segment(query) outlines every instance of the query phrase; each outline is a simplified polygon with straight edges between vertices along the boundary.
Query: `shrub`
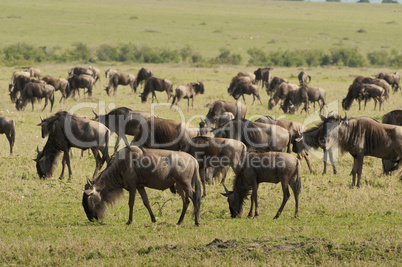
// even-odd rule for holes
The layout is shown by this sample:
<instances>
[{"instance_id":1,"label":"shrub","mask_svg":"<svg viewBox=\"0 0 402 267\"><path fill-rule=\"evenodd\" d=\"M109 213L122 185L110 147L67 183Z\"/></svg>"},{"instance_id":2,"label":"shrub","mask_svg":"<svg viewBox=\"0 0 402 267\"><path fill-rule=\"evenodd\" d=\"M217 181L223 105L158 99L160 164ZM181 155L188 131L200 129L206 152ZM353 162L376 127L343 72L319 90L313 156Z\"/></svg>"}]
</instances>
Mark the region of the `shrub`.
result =
<instances>
[{"instance_id":1,"label":"shrub","mask_svg":"<svg viewBox=\"0 0 402 267\"><path fill-rule=\"evenodd\" d=\"M367 55L367 57L371 65L378 66L384 66L388 64L389 64L389 56L388 52L381 50L382 51L377 51L369 52Z\"/></svg>"},{"instance_id":2,"label":"shrub","mask_svg":"<svg viewBox=\"0 0 402 267\"><path fill-rule=\"evenodd\" d=\"M231 54L231 51L227 48L221 48L220 51L220 55L215 58L211 59L210 63L211 62L213 64L228 64L237 65L241 63L242 62L242 58L240 54Z\"/></svg>"},{"instance_id":3,"label":"shrub","mask_svg":"<svg viewBox=\"0 0 402 267\"><path fill-rule=\"evenodd\" d=\"M250 48L247 52L250 57L249 62L250 65L254 65L257 66L262 65L266 65L269 61L268 57L265 52L261 49L257 48Z\"/></svg>"},{"instance_id":4,"label":"shrub","mask_svg":"<svg viewBox=\"0 0 402 267\"><path fill-rule=\"evenodd\" d=\"M108 45L104 44L105 45L101 45L96 51L96 55L98 60L103 61L118 61L118 48Z\"/></svg>"},{"instance_id":5,"label":"shrub","mask_svg":"<svg viewBox=\"0 0 402 267\"><path fill-rule=\"evenodd\" d=\"M47 55L45 51L45 49L37 48L31 45L29 45L25 43L17 43L19 44L10 45L4 48L3 51L4 56L4 60L10 62L24 62L29 61L38 62L42 62L47 60Z\"/></svg>"},{"instance_id":6,"label":"shrub","mask_svg":"<svg viewBox=\"0 0 402 267\"><path fill-rule=\"evenodd\" d=\"M72 49L68 49L66 56L71 60L74 61L82 61L80 60L87 61L94 61L92 57L92 53L88 46L85 44L81 42L80 42L72 44L74 45Z\"/></svg>"}]
</instances>

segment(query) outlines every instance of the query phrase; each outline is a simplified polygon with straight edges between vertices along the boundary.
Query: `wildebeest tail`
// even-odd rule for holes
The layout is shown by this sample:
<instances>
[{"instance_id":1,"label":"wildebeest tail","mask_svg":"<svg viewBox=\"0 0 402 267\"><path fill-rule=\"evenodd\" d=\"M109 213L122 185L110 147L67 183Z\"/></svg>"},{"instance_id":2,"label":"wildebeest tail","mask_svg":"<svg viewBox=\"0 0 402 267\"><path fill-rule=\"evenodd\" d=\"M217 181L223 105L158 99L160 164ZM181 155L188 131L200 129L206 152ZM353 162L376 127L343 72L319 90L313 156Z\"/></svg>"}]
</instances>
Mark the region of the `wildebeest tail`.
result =
<instances>
[{"instance_id":1,"label":"wildebeest tail","mask_svg":"<svg viewBox=\"0 0 402 267\"><path fill-rule=\"evenodd\" d=\"M301 192L301 178L300 171L301 173L300 168L300 160L297 159L296 169L295 176L296 174L296 178L294 182L294 185L295 195L297 191L298 194L299 193Z\"/></svg>"},{"instance_id":2,"label":"wildebeest tail","mask_svg":"<svg viewBox=\"0 0 402 267\"><path fill-rule=\"evenodd\" d=\"M176 100L177 96L176 94L173 98L170 108L172 108Z\"/></svg>"},{"instance_id":3,"label":"wildebeest tail","mask_svg":"<svg viewBox=\"0 0 402 267\"><path fill-rule=\"evenodd\" d=\"M101 166L103 166L104 162L109 158L108 149L110 135L110 131L108 130L105 135L104 146L104 150L103 148L102 155Z\"/></svg>"},{"instance_id":4,"label":"wildebeest tail","mask_svg":"<svg viewBox=\"0 0 402 267\"><path fill-rule=\"evenodd\" d=\"M287 153L291 153L291 148L290 148L292 141L292 136L290 132L288 132L289 136L289 141L287 147Z\"/></svg>"},{"instance_id":5,"label":"wildebeest tail","mask_svg":"<svg viewBox=\"0 0 402 267\"><path fill-rule=\"evenodd\" d=\"M15 128L16 128L16 124L14 120L12 120L12 124L13 124L10 130L10 141L12 144L13 145L14 145L16 133Z\"/></svg>"},{"instance_id":6,"label":"wildebeest tail","mask_svg":"<svg viewBox=\"0 0 402 267\"><path fill-rule=\"evenodd\" d=\"M194 168L193 178L192 179L192 183L194 186L195 191L194 198L194 214L196 217L199 216L201 203L201 186L198 174L199 173L199 169L198 162L196 162L196 168Z\"/></svg>"}]
</instances>

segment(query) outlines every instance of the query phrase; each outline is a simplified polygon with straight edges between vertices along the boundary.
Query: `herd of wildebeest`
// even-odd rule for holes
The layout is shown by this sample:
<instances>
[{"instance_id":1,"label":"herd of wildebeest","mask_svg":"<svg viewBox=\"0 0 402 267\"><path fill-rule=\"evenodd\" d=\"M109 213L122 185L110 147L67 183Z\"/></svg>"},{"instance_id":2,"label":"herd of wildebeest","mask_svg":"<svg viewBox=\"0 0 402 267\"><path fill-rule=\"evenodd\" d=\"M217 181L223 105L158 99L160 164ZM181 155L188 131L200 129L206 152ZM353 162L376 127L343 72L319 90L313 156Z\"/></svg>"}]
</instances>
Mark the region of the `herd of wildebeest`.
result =
<instances>
[{"instance_id":1,"label":"herd of wildebeest","mask_svg":"<svg viewBox=\"0 0 402 267\"><path fill-rule=\"evenodd\" d=\"M229 204L231 216L236 217L241 215L244 202L251 190L251 206L248 216L258 216L257 188L261 182L282 183L283 201L274 219L279 217L290 195L289 185L293 191L295 199L295 217L298 217L299 196L301 189L300 160L305 159L310 172L309 149L323 149L324 175L328 156L336 175L332 151L336 147L354 157L352 172L352 186L360 186L364 155L382 158L384 174L388 174L398 169L402 151L402 110L395 110L384 115L382 123L369 117L350 118L330 112L325 117L323 110L327 107L325 90L309 85L312 77L303 71L298 75L299 84L291 84L288 80L272 76L273 68L260 68L253 73L239 72L229 83L228 93L237 101L218 100L207 105L209 112L196 128L184 122L165 119L148 112L132 110L126 107L119 107L105 114L98 114L94 111L95 119L60 111L40 122L42 137L48 139L41 152L37 147L36 168L40 178L52 177L56 168L58 157L63 151L61 180L67 163L70 180L72 176L69 151L73 147L92 151L96 162L92 179L87 178L82 203L89 221L103 219L106 206L113 203L125 188L129 193L129 218L127 224L132 222L133 208L136 190L140 195L153 223L155 221L145 189L147 187L160 190L168 189L180 195L183 201L182 212L178 224L182 223L190 201L194 204L195 225L199 224L201 199L207 195L206 182L221 178ZM32 68L12 74L9 90L11 101L15 103L17 110L21 110L31 101L33 111L35 102L45 98L44 110L50 100L52 112L55 91L61 91L60 102L70 97L80 96L80 89L84 89L84 94L92 95L92 89L101 76L99 69L90 66L86 68L75 67L70 70L66 79L47 76L41 78L39 69ZM166 92L169 102L172 97L171 108L183 99L192 100L205 91L203 82L193 82L173 88L173 83L169 80L156 78L150 69L141 68L137 75L121 73L111 69L104 71L109 82L105 89L108 95L116 94L118 85L129 85L135 94L142 83L143 91L140 95L142 102L146 102L150 93L157 102L155 91ZM392 90L396 93L400 88L400 75L396 72L392 74L381 73L375 78L359 76L354 79L342 103L343 110L348 110L354 101L364 101L364 109L371 98L382 109ZM303 106L300 112L310 113L311 104L319 103L321 122L308 130L299 122L265 116L253 121L246 120L247 109L244 94L251 95L262 104L259 92L264 87L269 96L268 109L273 109L277 104L286 113L295 113ZM15 122L12 118L0 117L0 132L7 136L12 154L15 137ZM229 191L224 184L226 173L230 167L235 173L233 190ZM118 139L112 156L108 153L109 141L111 133L116 133ZM125 147L119 150L120 139L124 141ZM98 173L106 161L107 166L99 175ZM133 137L132 143L127 140L127 135ZM291 151L296 153L297 157L292 155Z\"/></svg>"}]
</instances>

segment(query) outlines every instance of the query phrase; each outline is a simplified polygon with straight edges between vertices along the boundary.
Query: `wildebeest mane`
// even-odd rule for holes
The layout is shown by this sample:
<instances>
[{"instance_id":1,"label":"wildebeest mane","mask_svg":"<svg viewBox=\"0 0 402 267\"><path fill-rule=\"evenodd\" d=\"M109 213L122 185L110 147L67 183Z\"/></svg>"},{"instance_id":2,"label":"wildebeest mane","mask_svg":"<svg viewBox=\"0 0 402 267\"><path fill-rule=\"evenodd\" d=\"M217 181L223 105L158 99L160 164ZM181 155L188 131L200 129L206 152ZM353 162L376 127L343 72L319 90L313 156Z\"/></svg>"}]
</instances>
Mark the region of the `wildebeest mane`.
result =
<instances>
[{"instance_id":1,"label":"wildebeest mane","mask_svg":"<svg viewBox=\"0 0 402 267\"><path fill-rule=\"evenodd\" d=\"M240 170L236 175L236 176L233 182L233 191L237 193L239 195L239 199L241 206L242 207L245 201L248 197L250 195L251 187L248 183L245 176L244 175L243 170Z\"/></svg>"}]
</instances>

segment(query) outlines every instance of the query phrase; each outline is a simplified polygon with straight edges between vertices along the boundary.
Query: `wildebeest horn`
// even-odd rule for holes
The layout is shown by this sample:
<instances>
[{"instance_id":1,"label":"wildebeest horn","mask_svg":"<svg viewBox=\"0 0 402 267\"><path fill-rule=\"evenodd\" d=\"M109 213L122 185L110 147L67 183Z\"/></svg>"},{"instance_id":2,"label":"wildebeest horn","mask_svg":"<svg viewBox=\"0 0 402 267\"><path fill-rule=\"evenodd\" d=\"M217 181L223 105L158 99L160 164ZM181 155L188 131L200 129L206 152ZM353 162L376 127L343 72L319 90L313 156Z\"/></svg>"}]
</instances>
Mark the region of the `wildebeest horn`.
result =
<instances>
[{"instance_id":1,"label":"wildebeest horn","mask_svg":"<svg viewBox=\"0 0 402 267\"><path fill-rule=\"evenodd\" d=\"M327 115L328 118L333 112L334 111L330 111Z\"/></svg>"},{"instance_id":2,"label":"wildebeest horn","mask_svg":"<svg viewBox=\"0 0 402 267\"><path fill-rule=\"evenodd\" d=\"M348 116L346 112L345 111L345 116L343 119L341 116L341 120L346 121L348 118Z\"/></svg>"},{"instance_id":3,"label":"wildebeest horn","mask_svg":"<svg viewBox=\"0 0 402 267\"><path fill-rule=\"evenodd\" d=\"M87 183L90 187L91 186L93 185L91 181L88 177L87 175L86 179L87 177Z\"/></svg>"},{"instance_id":4,"label":"wildebeest horn","mask_svg":"<svg viewBox=\"0 0 402 267\"><path fill-rule=\"evenodd\" d=\"M37 152L39 155L40 152L38 146L37 147Z\"/></svg>"},{"instance_id":5,"label":"wildebeest horn","mask_svg":"<svg viewBox=\"0 0 402 267\"><path fill-rule=\"evenodd\" d=\"M96 117L100 117L99 116L95 111L93 108L92 111Z\"/></svg>"},{"instance_id":6,"label":"wildebeest horn","mask_svg":"<svg viewBox=\"0 0 402 267\"><path fill-rule=\"evenodd\" d=\"M42 117L42 115L40 115L41 122L45 121L44 120Z\"/></svg>"},{"instance_id":7,"label":"wildebeest horn","mask_svg":"<svg viewBox=\"0 0 402 267\"><path fill-rule=\"evenodd\" d=\"M221 193L223 196L228 197L231 192L227 189L224 183L222 183L223 186L225 190L225 193Z\"/></svg>"}]
</instances>

